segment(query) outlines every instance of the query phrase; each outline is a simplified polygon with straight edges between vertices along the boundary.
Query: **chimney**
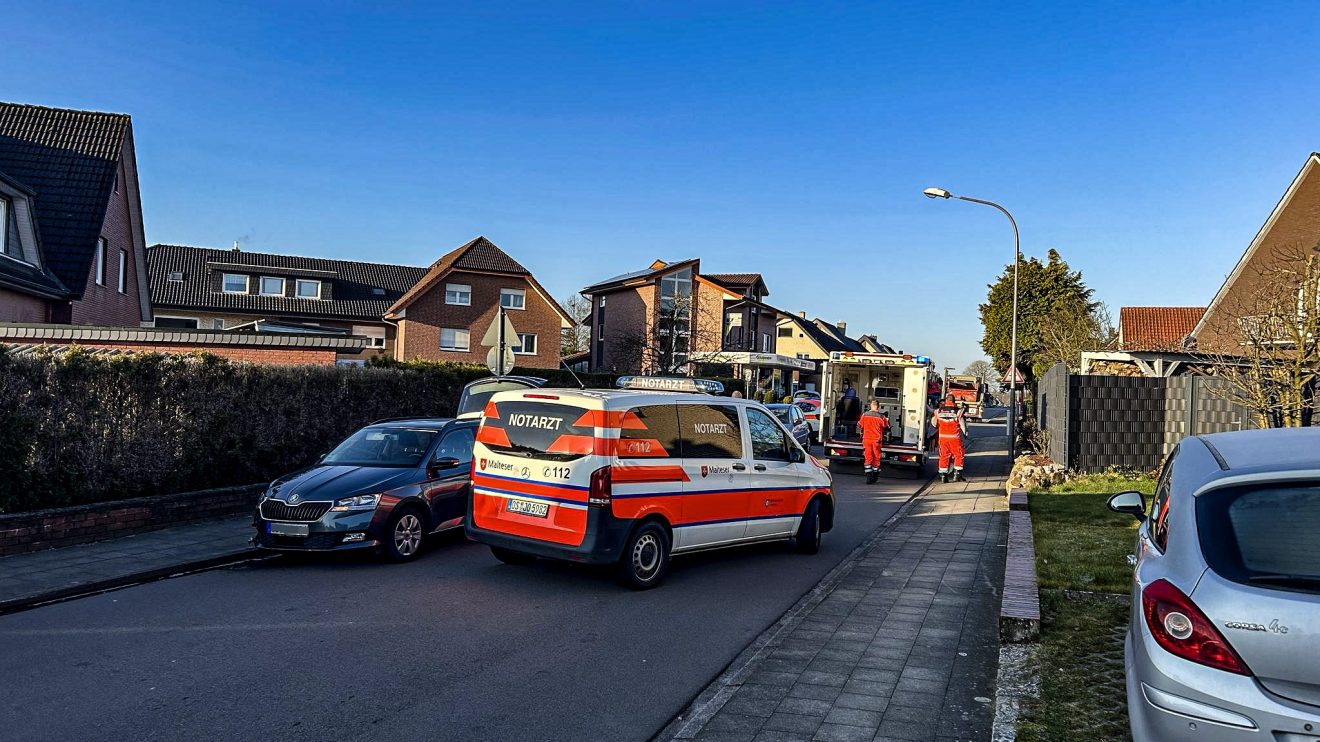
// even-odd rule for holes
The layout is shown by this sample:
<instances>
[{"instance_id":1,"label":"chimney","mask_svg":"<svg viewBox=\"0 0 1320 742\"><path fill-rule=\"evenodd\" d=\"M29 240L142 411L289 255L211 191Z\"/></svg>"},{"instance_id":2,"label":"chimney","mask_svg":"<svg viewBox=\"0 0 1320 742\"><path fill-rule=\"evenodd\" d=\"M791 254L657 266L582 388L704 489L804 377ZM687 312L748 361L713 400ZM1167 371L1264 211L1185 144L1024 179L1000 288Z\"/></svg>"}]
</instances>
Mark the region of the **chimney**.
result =
<instances>
[{"instance_id":1,"label":"chimney","mask_svg":"<svg viewBox=\"0 0 1320 742\"><path fill-rule=\"evenodd\" d=\"M798 314L799 318L804 319L806 319L807 315L808 314L804 311L799 311Z\"/></svg>"},{"instance_id":2,"label":"chimney","mask_svg":"<svg viewBox=\"0 0 1320 742\"><path fill-rule=\"evenodd\" d=\"M233 252L240 252L240 248L238 240L234 240L231 250Z\"/></svg>"},{"instance_id":3,"label":"chimney","mask_svg":"<svg viewBox=\"0 0 1320 742\"><path fill-rule=\"evenodd\" d=\"M845 321L840 321L836 323L836 325L841 333L846 332L847 325Z\"/></svg>"}]
</instances>

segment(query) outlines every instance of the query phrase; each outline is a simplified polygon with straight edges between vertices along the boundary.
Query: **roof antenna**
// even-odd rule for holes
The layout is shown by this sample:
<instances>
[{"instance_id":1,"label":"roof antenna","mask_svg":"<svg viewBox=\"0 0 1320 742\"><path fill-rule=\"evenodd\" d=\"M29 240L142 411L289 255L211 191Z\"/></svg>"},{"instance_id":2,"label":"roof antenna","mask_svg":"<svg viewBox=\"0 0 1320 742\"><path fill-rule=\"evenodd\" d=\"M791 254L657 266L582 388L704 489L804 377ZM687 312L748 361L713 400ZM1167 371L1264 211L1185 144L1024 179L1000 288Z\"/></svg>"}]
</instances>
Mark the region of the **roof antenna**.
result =
<instances>
[{"instance_id":1,"label":"roof antenna","mask_svg":"<svg viewBox=\"0 0 1320 742\"><path fill-rule=\"evenodd\" d=\"M577 383L581 390L585 390L587 387L568 364L561 358L561 365L567 370Z\"/></svg>"}]
</instances>

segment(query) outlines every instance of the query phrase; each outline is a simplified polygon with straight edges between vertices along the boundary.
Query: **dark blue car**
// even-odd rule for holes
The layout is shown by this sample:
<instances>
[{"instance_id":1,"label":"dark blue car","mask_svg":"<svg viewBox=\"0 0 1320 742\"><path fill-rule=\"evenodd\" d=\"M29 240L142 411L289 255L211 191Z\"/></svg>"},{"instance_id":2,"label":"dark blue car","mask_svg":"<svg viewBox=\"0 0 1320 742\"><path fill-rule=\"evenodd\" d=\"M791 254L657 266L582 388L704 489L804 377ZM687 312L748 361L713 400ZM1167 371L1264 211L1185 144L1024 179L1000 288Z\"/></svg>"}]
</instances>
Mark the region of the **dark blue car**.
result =
<instances>
[{"instance_id":1,"label":"dark blue car","mask_svg":"<svg viewBox=\"0 0 1320 742\"><path fill-rule=\"evenodd\" d=\"M470 472L476 420L420 418L380 421L357 431L311 467L273 481L256 507L254 544L263 549L299 551L378 549L391 561L407 561L416 557L427 534L462 526L471 491Z\"/></svg>"}]
</instances>

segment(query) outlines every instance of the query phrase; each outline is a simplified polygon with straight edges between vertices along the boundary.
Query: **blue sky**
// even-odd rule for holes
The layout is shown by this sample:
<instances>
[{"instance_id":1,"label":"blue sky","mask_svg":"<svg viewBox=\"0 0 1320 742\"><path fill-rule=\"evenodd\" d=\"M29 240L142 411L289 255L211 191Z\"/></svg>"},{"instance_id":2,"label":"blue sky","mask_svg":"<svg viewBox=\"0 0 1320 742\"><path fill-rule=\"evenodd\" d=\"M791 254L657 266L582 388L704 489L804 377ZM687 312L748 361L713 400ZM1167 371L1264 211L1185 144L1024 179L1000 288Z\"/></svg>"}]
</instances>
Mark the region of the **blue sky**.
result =
<instances>
[{"instance_id":1,"label":"blue sky","mask_svg":"<svg viewBox=\"0 0 1320 742\"><path fill-rule=\"evenodd\" d=\"M133 114L148 241L223 247L238 239L247 249L423 265L478 234L485 234L531 268L557 296L661 258L701 257L706 272L762 271L777 307L808 312L959 368L980 356L978 311L988 281L1011 259L1011 231L1001 215L987 207L921 198L928 184L1001 202L1016 214L1028 255L1056 247L1110 306L1205 304L1320 138L1320 14L1313 3L1049 3L1000 12L983 3L437 3L383 10L343 3L73 3L56 1L7 6L0 99Z\"/></svg>"}]
</instances>

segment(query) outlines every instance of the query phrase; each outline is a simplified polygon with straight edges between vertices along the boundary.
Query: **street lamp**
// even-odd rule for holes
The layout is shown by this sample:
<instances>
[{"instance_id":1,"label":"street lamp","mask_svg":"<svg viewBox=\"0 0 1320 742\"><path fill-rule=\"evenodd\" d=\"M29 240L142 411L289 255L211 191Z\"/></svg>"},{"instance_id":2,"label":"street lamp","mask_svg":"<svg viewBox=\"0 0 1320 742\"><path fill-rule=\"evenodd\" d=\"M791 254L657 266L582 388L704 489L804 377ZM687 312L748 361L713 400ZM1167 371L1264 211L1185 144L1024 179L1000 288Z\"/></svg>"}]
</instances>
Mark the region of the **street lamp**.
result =
<instances>
[{"instance_id":1,"label":"street lamp","mask_svg":"<svg viewBox=\"0 0 1320 742\"><path fill-rule=\"evenodd\" d=\"M1018 403L1016 388L1017 365L1018 278L1020 259L1020 240L1017 225L1011 213L999 204L990 201L956 195L942 188L930 187L923 191L924 195L933 199L941 198L945 199L954 198L965 201L986 205L997 209L1007 217L1013 229L1015 244L1015 254L1013 280L1013 298L1010 363L1010 403L1007 419L1010 463L1015 459L1016 412Z\"/></svg>"}]
</instances>

